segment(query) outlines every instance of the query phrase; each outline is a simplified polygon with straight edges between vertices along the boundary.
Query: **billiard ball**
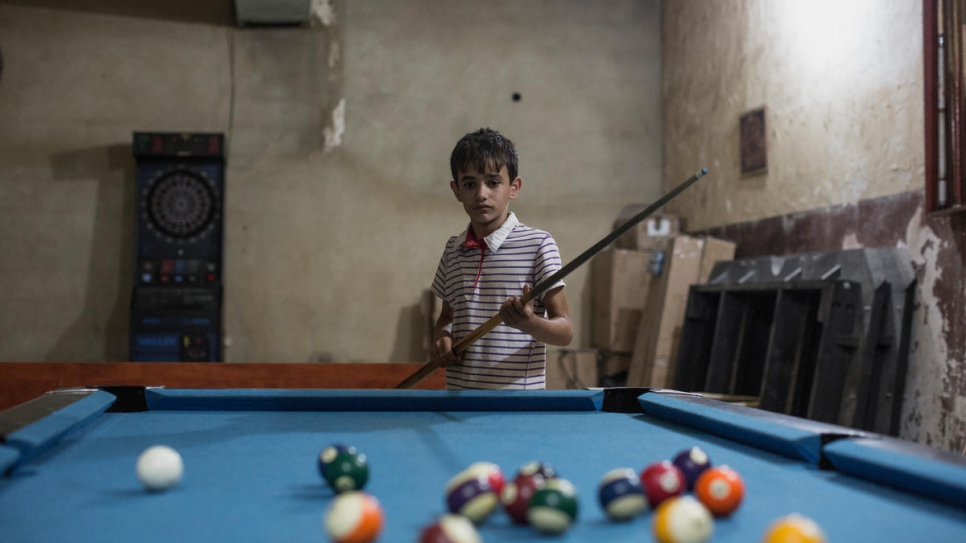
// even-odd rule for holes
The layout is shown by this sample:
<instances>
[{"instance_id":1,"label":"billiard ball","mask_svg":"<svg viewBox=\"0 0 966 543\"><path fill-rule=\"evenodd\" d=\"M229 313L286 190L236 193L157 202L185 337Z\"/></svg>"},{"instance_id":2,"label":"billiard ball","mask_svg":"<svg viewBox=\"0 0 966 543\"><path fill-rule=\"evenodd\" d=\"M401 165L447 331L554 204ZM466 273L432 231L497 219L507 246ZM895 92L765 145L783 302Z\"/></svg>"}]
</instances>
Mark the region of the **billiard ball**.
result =
<instances>
[{"instance_id":1,"label":"billiard ball","mask_svg":"<svg viewBox=\"0 0 966 543\"><path fill-rule=\"evenodd\" d=\"M723 517L729 515L738 508L742 501L744 494L744 484L742 479L736 471L727 466L718 466L710 468L700 475L695 485L694 492L698 499L717 517Z\"/></svg>"},{"instance_id":2,"label":"billiard ball","mask_svg":"<svg viewBox=\"0 0 966 543\"><path fill-rule=\"evenodd\" d=\"M465 516L474 523L480 523L493 513L499 501L498 496L490 485L488 477L479 473L465 470L449 480L446 489L446 503L449 513Z\"/></svg>"},{"instance_id":3,"label":"billiard ball","mask_svg":"<svg viewBox=\"0 0 966 543\"><path fill-rule=\"evenodd\" d=\"M139 456L136 463L136 473L143 486L148 490L158 492L167 490L176 485L182 478L184 466L180 454L172 448L164 445L155 445L144 450Z\"/></svg>"},{"instance_id":4,"label":"billiard ball","mask_svg":"<svg viewBox=\"0 0 966 543\"><path fill-rule=\"evenodd\" d=\"M384 520L384 513L380 503L374 496L361 491L348 491L340 494L333 500L326 512L324 519L325 530L329 537L336 543L368 543L375 540L381 532Z\"/></svg>"},{"instance_id":5,"label":"billiard ball","mask_svg":"<svg viewBox=\"0 0 966 543\"><path fill-rule=\"evenodd\" d=\"M668 499L661 503L655 511L652 526L655 538L660 543L704 543L710 539L714 528L714 521L710 512L697 500L690 496L676 496Z\"/></svg>"},{"instance_id":6,"label":"billiard ball","mask_svg":"<svg viewBox=\"0 0 966 543\"><path fill-rule=\"evenodd\" d=\"M464 516L448 514L442 516L435 522L425 527L420 534L419 543L479 543L482 541L480 536L472 522Z\"/></svg>"},{"instance_id":7,"label":"billiard ball","mask_svg":"<svg viewBox=\"0 0 966 543\"><path fill-rule=\"evenodd\" d=\"M609 518L615 520L629 520L646 510L648 505L638 476L632 468L617 468L606 473L599 484L598 491L598 497L601 506Z\"/></svg>"},{"instance_id":8,"label":"billiard ball","mask_svg":"<svg viewBox=\"0 0 966 543\"><path fill-rule=\"evenodd\" d=\"M811 519L799 514L790 514L777 519L767 528L763 538L763 543L826 543L826 537L818 524Z\"/></svg>"},{"instance_id":9,"label":"billiard ball","mask_svg":"<svg viewBox=\"0 0 966 543\"><path fill-rule=\"evenodd\" d=\"M686 483L685 478L681 471L668 460L651 463L645 467L640 476L641 483L650 506L655 508L666 499L683 494L686 490Z\"/></svg>"},{"instance_id":10,"label":"billiard ball","mask_svg":"<svg viewBox=\"0 0 966 543\"><path fill-rule=\"evenodd\" d=\"M349 447L336 445L327 447L319 454L319 469L322 476L331 488L337 493L355 490L363 490L369 478L369 468L366 455L358 452L354 447Z\"/></svg>"},{"instance_id":11,"label":"billiard ball","mask_svg":"<svg viewBox=\"0 0 966 543\"><path fill-rule=\"evenodd\" d=\"M530 500L535 492L543 487L547 480L541 474L520 474L513 481L506 483L500 495L500 501L503 507L514 523L520 525L527 525L527 512Z\"/></svg>"},{"instance_id":12,"label":"billiard ball","mask_svg":"<svg viewBox=\"0 0 966 543\"><path fill-rule=\"evenodd\" d=\"M672 462L684 474L688 490L693 490L694 485L701 473L702 473L711 466L711 462L707 454L700 447L692 447L692 448L681 452L675 456Z\"/></svg>"},{"instance_id":13,"label":"billiard ball","mask_svg":"<svg viewBox=\"0 0 966 543\"><path fill-rule=\"evenodd\" d=\"M518 469L517 475L539 475L546 479L551 479L557 477L555 470L549 463L536 461L532 461L524 464Z\"/></svg>"},{"instance_id":14,"label":"billiard ball","mask_svg":"<svg viewBox=\"0 0 966 543\"><path fill-rule=\"evenodd\" d=\"M565 532L576 519L578 511L578 499L576 489L569 481L559 478L547 479L544 486L533 494L530 500L527 512L527 519L529 523L541 532L552 534L559 534Z\"/></svg>"},{"instance_id":15,"label":"billiard ball","mask_svg":"<svg viewBox=\"0 0 966 543\"><path fill-rule=\"evenodd\" d=\"M317 465L319 470L320 475L324 478L326 469L337 457L340 454L344 453L359 454L355 447L343 444L332 444L327 446L320 452Z\"/></svg>"},{"instance_id":16,"label":"billiard ball","mask_svg":"<svg viewBox=\"0 0 966 543\"><path fill-rule=\"evenodd\" d=\"M495 463L482 461L483 462L477 462L468 467L467 471L484 475L487 479L495 493L499 496L502 491L505 484L505 478L503 472L499 466Z\"/></svg>"}]
</instances>

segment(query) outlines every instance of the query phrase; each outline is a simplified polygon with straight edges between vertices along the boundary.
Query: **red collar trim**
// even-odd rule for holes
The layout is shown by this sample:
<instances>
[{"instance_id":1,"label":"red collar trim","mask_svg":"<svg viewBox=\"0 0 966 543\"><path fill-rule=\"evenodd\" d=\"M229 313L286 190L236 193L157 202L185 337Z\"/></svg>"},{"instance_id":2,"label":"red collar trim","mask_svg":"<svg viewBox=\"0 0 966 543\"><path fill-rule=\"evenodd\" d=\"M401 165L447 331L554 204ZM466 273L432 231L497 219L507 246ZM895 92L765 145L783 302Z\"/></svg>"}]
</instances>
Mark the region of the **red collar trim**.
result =
<instances>
[{"instance_id":1,"label":"red collar trim","mask_svg":"<svg viewBox=\"0 0 966 543\"><path fill-rule=\"evenodd\" d=\"M463 248L468 249L474 249L478 248L484 252L487 247L485 239L481 239L476 236L471 226L470 228L467 229L467 234L465 239L462 245Z\"/></svg>"}]
</instances>

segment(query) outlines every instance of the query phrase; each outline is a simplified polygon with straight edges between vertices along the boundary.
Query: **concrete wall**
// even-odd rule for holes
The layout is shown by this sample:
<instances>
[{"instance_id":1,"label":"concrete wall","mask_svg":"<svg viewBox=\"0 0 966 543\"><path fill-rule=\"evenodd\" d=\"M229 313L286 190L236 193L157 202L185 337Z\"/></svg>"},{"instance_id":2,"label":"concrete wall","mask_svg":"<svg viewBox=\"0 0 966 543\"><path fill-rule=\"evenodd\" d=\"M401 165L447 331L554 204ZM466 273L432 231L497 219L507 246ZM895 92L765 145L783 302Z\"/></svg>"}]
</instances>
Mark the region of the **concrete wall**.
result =
<instances>
[{"instance_id":1,"label":"concrete wall","mask_svg":"<svg viewBox=\"0 0 966 543\"><path fill-rule=\"evenodd\" d=\"M622 205L653 200L662 190L660 3L656 0L509 2L364 0L321 2L314 26L298 28L237 28L229 0L207 3L203 10L184 0L158 6L108 0L84 2L48 1L0 5L0 44L5 64L0 80L0 314L0 360L100 361L125 359L133 261L134 166L129 143L133 130L226 132L228 143L226 206L225 328L227 361L421 361L419 299L431 280L445 240L465 227L466 217L449 191L448 155L458 137L483 125L498 128L514 141L520 150L523 194L512 207L526 224L552 231L568 261L606 234ZM590 303L586 268L569 277L568 295L577 325L576 348L590 344Z\"/></svg>"},{"instance_id":2,"label":"concrete wall","mask_svg":"<svg viewBox=\"0 0 966 543\"><path fill-rule=\"evenodd\" d=\"M922 34L921 3L902 0L796 1L748 0L717 2L678 0L664 4L665 185L705 164L712 175L672 204L672 209L686 218L690 229L757 241L738 246L739 257L896 245L906 247L918 271L917 305L913 318L909 374L904 398L901 436L958 452L966 443L966 295L962 286L966 280L966 220L962 217L927 217L923 209L924 161ZM739 116L763 105L767 110L768 172L757 175L742 175L739 162ZM842 224L827 224L832 216Z\"/></svg>"}]
</instances>

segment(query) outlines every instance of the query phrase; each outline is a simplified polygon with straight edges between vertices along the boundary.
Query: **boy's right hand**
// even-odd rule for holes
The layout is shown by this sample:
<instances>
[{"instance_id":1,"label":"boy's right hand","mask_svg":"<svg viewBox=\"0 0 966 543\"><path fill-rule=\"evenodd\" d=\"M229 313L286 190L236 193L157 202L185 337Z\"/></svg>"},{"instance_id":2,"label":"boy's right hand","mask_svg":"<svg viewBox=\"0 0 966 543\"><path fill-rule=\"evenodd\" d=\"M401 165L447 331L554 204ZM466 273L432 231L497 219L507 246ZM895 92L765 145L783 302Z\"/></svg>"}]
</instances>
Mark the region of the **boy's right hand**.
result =
<instances>
[{"instance_id":1,"label":"boy's right hand","mask_svg":"<svg viewBox=\"0 0 966 543\"><path fill-rule=\"evenodd\" d=\"M452 365L458 361L457 357L453 351L453 339L451 335L445 334L436 340L433 344L431 351L431 361L440 367L446 367Z\"/></svg>"}]
</instances>

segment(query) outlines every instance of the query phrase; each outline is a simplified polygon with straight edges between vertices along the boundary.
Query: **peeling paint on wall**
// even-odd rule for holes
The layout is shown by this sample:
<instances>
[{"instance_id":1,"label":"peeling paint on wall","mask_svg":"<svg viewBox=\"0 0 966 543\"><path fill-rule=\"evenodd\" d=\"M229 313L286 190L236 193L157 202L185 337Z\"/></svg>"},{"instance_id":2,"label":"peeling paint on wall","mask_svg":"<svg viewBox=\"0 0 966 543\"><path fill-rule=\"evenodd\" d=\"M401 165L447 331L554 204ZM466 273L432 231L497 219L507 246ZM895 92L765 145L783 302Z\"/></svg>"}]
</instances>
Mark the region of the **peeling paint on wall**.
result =
<instances>
[{"instance_id":1,"label":"peeling paint on wall","mask_svg":"<svg viewBox=\"0 0 966 543\"><path fill-rule=\"evenodd\" d=\"M342 136L345 131L345 117L346 99L342 98L332 112L331 117L331 125L324 128L324 137L325 139L324 152L328 152L342 144Z\"/></svg>"},{"instance_id":2,"label":"peeling paint on wall","mask_svg":"<svg viewBox=\"0 0 966 543\"><path fill-rule=\"evenodd\" d=\"M966 294L963 249L966 245L966 217L928 217L924 215L923 191L911 191L891 196L860 201L854 204L836 206L718 227L698 232L737 242L737 257L748 257L829 251L867 247L905 247L909 253L917 275L916 297L910 332L909 362L899 433L900 437L939 448L960 452L966 444Z\"/></svg>"},{"instance_id":3,"label":"peeling paint on wall","mask_svg":"<svg viewBox=\"0 0 966 543\"><path fill-rule=\"evenodd\" d=\"M333 25L336 21L335 11L331 3L331 0L313 0L311 10L313 22L317 22L327 27Z\"/></svg>"}]
</instances>

